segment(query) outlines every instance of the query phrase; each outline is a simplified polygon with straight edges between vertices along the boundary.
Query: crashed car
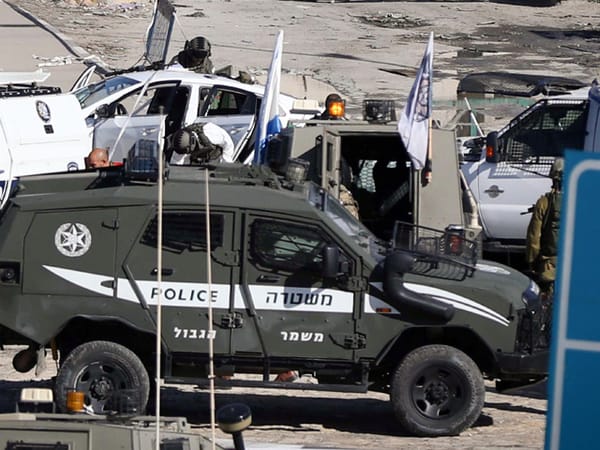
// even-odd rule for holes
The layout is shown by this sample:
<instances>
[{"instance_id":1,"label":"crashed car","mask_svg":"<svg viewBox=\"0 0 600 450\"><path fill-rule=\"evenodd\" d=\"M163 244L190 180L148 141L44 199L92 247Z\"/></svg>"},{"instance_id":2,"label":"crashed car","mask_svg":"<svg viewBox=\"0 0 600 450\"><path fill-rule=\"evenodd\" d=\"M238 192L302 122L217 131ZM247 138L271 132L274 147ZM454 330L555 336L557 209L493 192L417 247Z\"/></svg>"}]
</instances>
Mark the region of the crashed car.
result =
<instances>
[{"instance_id":1,"label":"crashed car","mask_svg":"<svg viewBox=\"0 0 600 450\"><path fill-rule=\"evenodd\" d=\"M110 77L97 83L81 87L72 92L79 101L83 113L94 130L94 147L110 148L113 159L119 160L134 144L141 129L160 126L161 113L166 115L165 134L169 135L183 126L200 121L215 122L229 132L236 147L236 160L249 142L264 90L263 85L242 83L234 79L210 74L200 74L181 68L174 67L166 70L130 72ZM290 120L306 120L312 115L291 113L296 98L282 93L279 97L279 117L284 128ZM126 127L117 144L118 148L112 148L122 129Z\"/></svg>"},{"instance_id":2,"label":"crashed car","mask_svg":"<svg viewBox=\"0 0 600 450\"><path fill-rule=\"evenodd\" d=\"M230 134L235 145L234 159L247 158L253 147L252 133L265 87L257 84L247 84L222 76L195 73L184 69L171 68L166 70L124 72L88 85L85 77L77 82L74 90L68 93L54 93L43 95L22 94L0 99L0 208L4 206L6 200L18 177L35 174L81 170L85 168L84 159L93 147L109 148L113 161L120 161L125 153L133 146L140 135L154 134L165 118L165 136L195 121L216 122ZM279 98L279 116L284 127L289 120L309 118L304 114L291 114L294 97L281 94Z\"/></svg>"}]
</instances>

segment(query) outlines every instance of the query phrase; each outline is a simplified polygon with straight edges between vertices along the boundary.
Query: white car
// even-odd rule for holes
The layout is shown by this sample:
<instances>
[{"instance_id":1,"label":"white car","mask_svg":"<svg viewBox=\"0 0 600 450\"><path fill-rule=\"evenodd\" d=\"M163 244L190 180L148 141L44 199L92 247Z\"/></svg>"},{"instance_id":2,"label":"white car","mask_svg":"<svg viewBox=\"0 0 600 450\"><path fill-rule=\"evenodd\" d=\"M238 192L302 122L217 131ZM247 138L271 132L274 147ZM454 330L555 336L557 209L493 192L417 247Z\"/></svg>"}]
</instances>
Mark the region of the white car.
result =
<instances>
[{"instance_id":1,"label":"white car","mask_svg":"<svg viewBox=\"0 0 600 450\"><path fill-rule=\"evenodd\" d=\"M246 84L233 79L210 74L198 74L182 68L171 68L166 70L131 72L111 77L96 83L81 87L71 92L81 105L84 116L88 118L88 124L94 128L94 147L109 148L112 160L120 160L140 135L149 134L159 125L161 112L166 113L165 134L169 135L180 128L195 122L208 121L218 124L229 132L236 148L235 160L246 161L254 145L252 133L265 87L257 84ZM284 128L289 120L307 120L311 115L291 113L295 98L281 93L279 97L279 117Z\"/></svg>"},{"instance_id":2,"label":"white car","mask_svg":"<svg viewBox=\"0 0 600 450\"><path fill-rule=\"evenodd\" d=\"M109 148L112 161L121 161L141 137L156 138L160 129L162 114L166 115L165 136L192 122L210 121L219 125L229 132L235 145L235 159L244 162L250 160L254 145L254 126L265 87L257 84L246 84L226 77L196 73L183 69L172 68L158 71L134 71L112 76L95 83L87 84L91 72L85 71L71 92L40 95L23 94L15 97L0 98L0 209L8 197L6 193L15 186L15 180L20 176L85 169L84 159L94 147ZM281 93L279 97L279 114L283 127L290 120L305 120L313 114L292 114L295 98ZM11 78L6 84L16 82Z\"/></svg>"}]
</instances>

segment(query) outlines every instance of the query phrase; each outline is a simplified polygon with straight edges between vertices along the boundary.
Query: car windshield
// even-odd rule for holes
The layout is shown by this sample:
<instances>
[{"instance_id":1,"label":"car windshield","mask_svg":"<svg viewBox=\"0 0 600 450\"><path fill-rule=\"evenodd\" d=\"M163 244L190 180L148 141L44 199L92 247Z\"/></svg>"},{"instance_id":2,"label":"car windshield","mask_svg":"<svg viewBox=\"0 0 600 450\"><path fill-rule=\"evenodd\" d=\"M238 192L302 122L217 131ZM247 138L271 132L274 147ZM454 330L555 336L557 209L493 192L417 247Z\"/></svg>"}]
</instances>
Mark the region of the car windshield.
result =
<instances>
[{"instance_id":1,"label":"car windshield","mask_svg":"<svg viewBox=\"0 0 600 450\"><path fill-rule=\"evenodd\" d=\"M130 86L141 83L140 81L124 76L116 76L81 88L74 92L74 94L78 100L82 108L82 109L94 104L100 105L103 99Z\"/></svg>"},{"instance_id":2,"label":"car windshield","mask_svg":"<svg viewBox=\"0 0 600 450\"><path fill-rule=\"evenodd\" d=\"M378 259L378 255L381 255L384 250L382 245L370 231L343 206L340 202L327 192L316 185L312 185L309 195L309 202L321 210L332 219L333 223L338 227L343 234L354 240L357 244L371 252L372 256Z\"/></svg>"}]
</instances>

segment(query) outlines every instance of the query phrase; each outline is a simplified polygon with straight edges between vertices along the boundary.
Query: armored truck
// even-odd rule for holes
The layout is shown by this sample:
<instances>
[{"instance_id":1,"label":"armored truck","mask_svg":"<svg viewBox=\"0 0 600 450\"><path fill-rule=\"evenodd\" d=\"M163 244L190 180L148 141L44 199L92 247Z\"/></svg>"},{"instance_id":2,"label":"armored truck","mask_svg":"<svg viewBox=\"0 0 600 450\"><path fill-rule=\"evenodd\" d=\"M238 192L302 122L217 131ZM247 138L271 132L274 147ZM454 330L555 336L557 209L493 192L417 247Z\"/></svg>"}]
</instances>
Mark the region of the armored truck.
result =
<instances>
[{"instance_id":1,"label":"armored truck","mask_svg":"<svg viewBox=\"0 0 600 450\"><path fill-rule=\"evenodd\" d=\"M462 227L470 240L478 240L481 230L477 220L477 209L475 203L468 200L469 190L462 181L456 148L454 131L437 128L432 130L432 176L430 181L424 182L421 171L414 169L397 129L397 122L384 119L369 120L367 115L364 119L340 120L308 120L284 129L277 138L271 141L267 153L267 161L272 170L284 172L290 157L309 161L308 177L336 198L342 198L349 193L356 205L357 215L361 222L380 239L391 240L395 222L399 220L417 225L439 229L451 225Z\"/></svg>"},{"instance_id":2,"label":"armored truck","mask_svg":"<svg viewBox=\"0 0 600 450\"><path fill-rule=\"evenodd\" d=\"M484 379L497 380L499 388L529 384L546 377L548 348L539 314L541 307L536 283L507 266L478 260L474 243L452 226L440 231L397 222L390 240L380 240L322 187L306 180L301 171L288 163L287 177L278 176L265 166L224 165L173 167L159 177L140 171L129 171L135 164L92 171L22 177L0 219L0 343L30 345L12 362L18 370L30 370L44 349L52 349L59 363L54 394L60 409L70 388L85 392L86 408L101 414L111 410L111 396L123 389L137 389L140 411L146 406L155 374L155 344L159 305L161 310L162 374L165 383L209 384L211 359L215 368L217 386L240 386L350 392L388 392L399 424L412 434L431 436L459 434L475 422L484 404ZM277 374L290 369L311 377L318 383L273 381ZM156 202L161 185L162 208Z\"/></svg>"}]
</instances>

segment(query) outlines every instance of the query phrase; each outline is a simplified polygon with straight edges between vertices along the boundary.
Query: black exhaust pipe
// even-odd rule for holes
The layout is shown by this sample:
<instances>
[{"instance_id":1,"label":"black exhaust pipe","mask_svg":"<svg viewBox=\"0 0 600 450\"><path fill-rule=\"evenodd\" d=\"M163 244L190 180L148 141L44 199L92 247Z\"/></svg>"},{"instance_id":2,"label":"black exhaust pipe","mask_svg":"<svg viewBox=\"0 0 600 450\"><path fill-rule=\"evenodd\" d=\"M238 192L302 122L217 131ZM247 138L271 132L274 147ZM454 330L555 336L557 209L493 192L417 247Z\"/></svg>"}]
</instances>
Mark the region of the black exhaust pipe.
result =
<instances>
[{"instance_id":1,"label":"black exhaust pipe","mask_svg":"<svg viewBox=\"0 0 600 450\"><path fill-rule=\"evenodd\" d=\"M454 315L455 309L453 305L437 300L427 295L418 293L407 289L404 285L403 275L412 269L414 262L414 257L408 253L402 252L394 252L387 256L384 263L384 277L383 288L386 295L391 302L399 311L407 313L415 313L420 316L425 315L430 318L447 322L451 320Z\"/></svg>"}]
</instances>

